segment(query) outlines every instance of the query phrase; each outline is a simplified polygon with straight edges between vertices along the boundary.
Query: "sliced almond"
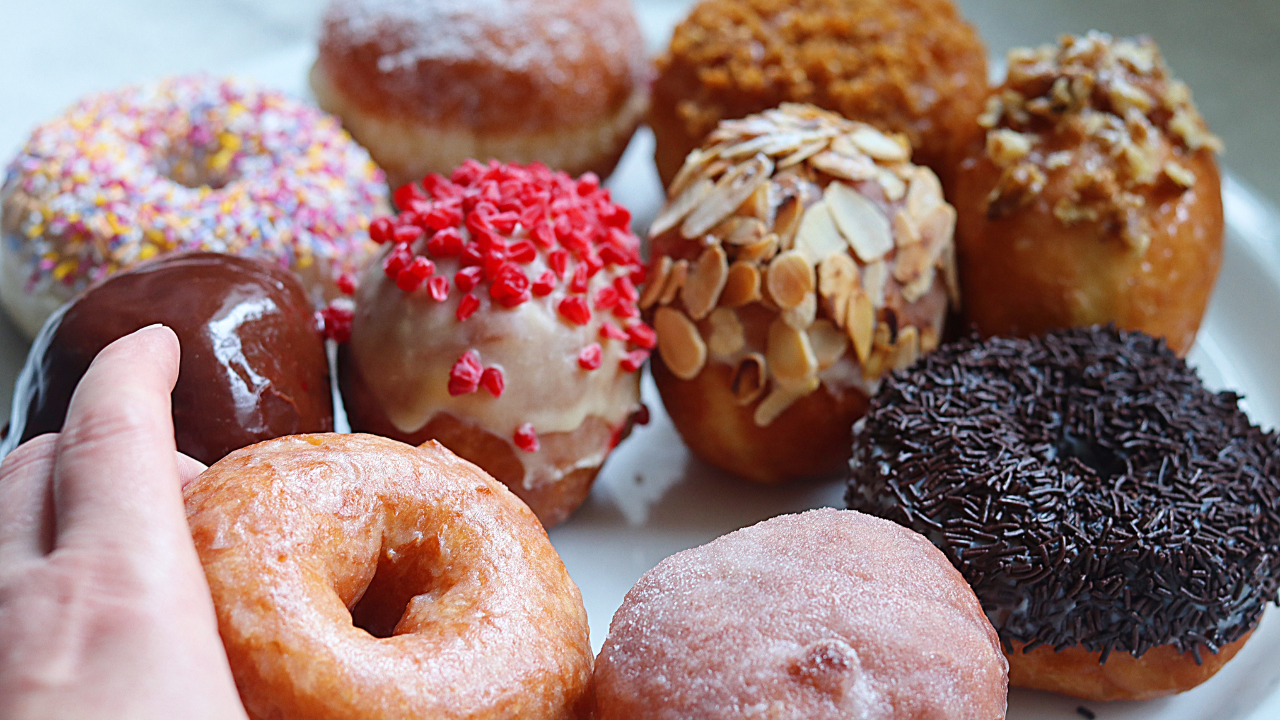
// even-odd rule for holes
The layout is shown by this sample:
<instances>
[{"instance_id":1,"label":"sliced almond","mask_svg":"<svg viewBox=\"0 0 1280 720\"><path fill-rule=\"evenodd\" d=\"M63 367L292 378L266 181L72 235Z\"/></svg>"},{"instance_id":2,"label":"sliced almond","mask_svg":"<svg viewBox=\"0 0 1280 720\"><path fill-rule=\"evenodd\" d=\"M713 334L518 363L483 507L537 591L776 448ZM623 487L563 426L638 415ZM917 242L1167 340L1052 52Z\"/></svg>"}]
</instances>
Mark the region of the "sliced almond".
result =
<instances>
[{"instance_id":1,"label":"sliced almond","mask_svg":"<svg viewBox=\"0 0 1280 720\"><path fill-rule=\"evenodd\" d=\"M731 390L739 405L747 405L758 399L763 392L767 384L767 371L765 358L760 353L751 353L740 360L736 368L731 385Z\"/></svg>"},{"instance_id":2,"label":"sliced almond","mask_svg":"<svg viewBox=\"0 0 1280 720\"><path fill-rule=\"evenodd\" d=\"M752 262L737 261L730 266L725 286L720 296L719 302L722 307L737 308L760 299L761 295L761 276L757 267Z\"/></svg>"},{"instance_id":3,"label":"sliced almond","mask_svg":"<svg viewBox=\"0 0 1280 720\"><path fill-rule=\"evenodd\" d=\"M889 364L893 370L903 370L915 363L920 354L920 337L918 329L914 326L908 326L900 330Z\"/></svg>"},{"instance_id":4,"label":"sliced almond","mask_svg":"<svg viewBox=\"0 0 1280 720\"><path fill-rule=\"evenodd\" d=\"M937 206L925 216L916 216L919 220L919 229L922 242L929 248L932 256L936 259L941 253L945 247L952 245L957 215L956 210L948 204L942 204Z\"/></svg>"},{"instance_id":5,"label":"sliced almond","mask_svg":"<svg viewBox=\"0 0 1280 720\"><path fill-rule=\"evenodd\" d=\"M856 262L846 253L838 253L829 256L820 263L817 269L819 294L823 297L825 310L839 328L845 327L849 295L855 290L859 289L861 282Z\"/></svg>"},{"instance_id":6,"label":"sliced almond","mask_svg":"<svg viewBox=\"0 0 1280 720\"><path fill-rule=\"evenodd\" d=\"M927 271L931 271L933 262L926 247L921 242L900 247L895 255L893 267L893 277L900 283L909 283L919 278Z\"/></svg>"},{"instance_id":7,"label":"sliced almond","mask_svg":"<svg viewBox=\"0 0 1280 720\"><path fill-rule=\"evenodd\" d=\"M867 180L875 177L877 168L873 160L865 156L854 158L829 150L815 154L808 163L818 170L836 178L853 181Z\"/></svg>"},{"instance_id":8,"label":"sliced almond","mask_svg":"<svg viewBox=\"0 0 1280 720\"><path fill-rule=\"evenodd\" d=\"M939 346L939 338L937 332L931 328L924 328L920 330L920 341L919 339L920 351L922 354L931 352Z\"/></svg>"},{"instance_id":9,"label":"sliced almond","mask_svg":"<svg viewBox=\"0 0 1280 720\"><path fill-rule=\"evenodd\" d=\"M838 229L827 202L823 199L809 207L805 212L795 237L795 249L803 253L812 264L820 262L827 256L835 253L846 254L848 245L844 237Z\"/></svg>"},{"instance_id":10,"label":"sliced almond","mask_svg":"<svg viewBox=\"0 0 1280 720\"><path fill-rule=\"evenodd\" d=\"M673 198L683 193L693 181L701 177L701 171L714 160L718 157L714 152L702 149L694 149L686 158L683 164L667 189L667 198Z\"/></svg>"},{"instance_id":11,"label":"sliced almond","mask_svg":"<svg viewBox=\"0 0 1280 720\"><path fill-rule=\"evenodd\" d=\"M833 182L826 187L824 199L838 229L860 259L865 263L871 263L884 257L894 246L889 220L875 203L844 183Z\"/></svg>"},{"instance_id":12,"label":"sliced almond","mask_svg":"<svg viewBox=\"0 0 1280 720\"><path fill-rule=\"evenodd\" d=\"M770 233L759 241L746 246L742 246L736 255L737 260L750 262L769 261L776 255L779 249L779 239L776 233Z\"/></svg>"},{"instance_id":13,"label":"sliced almond","mask_svg":"<svg viewBox=\"0 0 1280 720\"><path fill-rule=\"evenodd\" d=\"M803 387L818 371L818 364L807 334L793 327L780 319L776 319L769 327L766 346L766 356L771 375L779 385L792 388Z\"/></svg>"},{"instance_id":14,"label":"sliced almond","mask_svg":"<svg viewBox=\"0 0 1280 720\"><path fill-rule=\"evenodd\" d=\"M680 223L695 207L699 206L715 187L715 183L710 178L702 178L683 191L679 196L668 202L651 225L649 231L649 238L655 238L665 233Z\"/></svg>"},{"instance_id":15,"label":"sliced almond","mask_svg":"<svg viewBox=\"0 0 1280 720\"><path fill-rule=\"evenodd\" d=\"M950 302L953 308L960 308L962 301L956 261L955 249L953 244L947 244L941 253L938 264L943 273L943 277Z\"/></svg>"},{"instance_id":16,"label":"sliced almond","mask_svg":"<svg viewBox=\"0 0 1280 720\"><path fill-rule=\"evenodd\" d=\"M657 302L662 293L671 270L673 263L669 256L663 255L654 262L650 269L644 289L638 301L638 306L643 310L647 309Z\"/></svg>"},{"instance_id":17,"label":"sliced almond","mask_svg":"<svg viewBox=\"0 0 1280 720\"><path fill-rule=\"evenodd\" d=\"M716 305L728 278L728 266L727 257L722 247L718 243L706 249L691 268L681 291L681 298L687 312L693 320L702 320Z\"/></svg>"},{"instance_id":18,"label":"sliced almond","mask_svg":"<svg viewBox=\"0 0 1280 720\"><path fill-rule=\"evenodd\" d=\"M681 258L673 263L665 284L659 298L659 304L668 305L673 301L682 288L687 278L689 264L687 260Z\"/></svg>"},{"instance_id":19,"label":"sliced almond","mask_svg":"<svg viewBox=\"0 0 1280 720\"><path fill-rule=\"evenodd\" d=\"M906 196L905 205L906 210L918 220L925 217L937 207L945 203L942 187L939 180L932 170L922 167L914 169Z\"/></svg>"},{"instance_id":20,"label":"sliced almond","mask_svg":"<svg viewBox=\"0 0 1280 720\"><path fill-rule=\"evenodd\" d=\"M873 340L873 334L876 322L875 311L869 298L865 292L858 290L850 294L848 303L846 331L855 348L855 352L860 362L866 364L871 351Z\"/></svg>"},{"instance_id":21,"label":"sliced almond","mask_svg":"<svg viewBox=\"0 0 1280 720\"><path fill-rule=\"evenodd\" d=\"M819 370L824 370L835 364L845 353L849 346L849 337L830 320L823 319L813 323L806 330L818 364Z\"/></svg>"},{"instance_id":22,"label":"sliced almond","mask_svg":"<svg viewBox=\"0 0 1280 720\"><path fill-rule=\"evenodd\" d=\"M684 220L681 230L683 237L690 239L701 236L735 211L760 185L768 180L774 168L771 160L762 154L757 156L730 169Z\"/></svg>"},{"instance_id":23,"label":"sliced almond","mask_svg":"<svg viewBox=\"0 0 1280 720\"><path fill-rule=\"evenodd\" d=\"M877 309L884 308L887 282L890 274L887 265L882 259L864 266L862 276L862 286L869 298L873 307Z\"/></svg>"},{"instance_id":24,"label":"sliced almond","mask_svg":"<svg viewBox=\"0 0 1280 720\"><path fill-rule=\"evenodd\" d=\"M907 189L906 183L894 172L888 169L876 165L875 172L875 178L881 186L887 200L891 202L896 202L904 197Z\"/></svg>"},{"instance_id":25,"label":"sliced almond","mask_svg":"<svg viewBox=\"0 0 1280 720\"><path fill-rule=\"evenodd\" d=\"M691 380L699 374L706 361L707 348L695 324L679 310L671 307L659 307L654 316L654 328L657 335L658 349L663 361L675 376L684 380Z\"/></svg>"},{"instance_id":26,"label":"sliced almond","mask_svg":"<svg viewBox=\"0 0 1280 720\"><path fill-rule=\"evenodd\" d=\"M787 156L778 161L777 168L782 169L787 168L798 164L825 150L829 144L828 140L824 139L803 145Z\"/></svg>"},{"instance_id":27,"label":"sliced almond","mask_svg":"<svg viewBox=\"0 0 1280 720\"><path fill-rule=\"evenodd\" d=\"M910 156L910 146L902 136L891 137L869 126L860 127L851 134L850 139L857 147L874 159L889 162L900 162L908 160Z\"/></svg>"},{"instance_id":28,"label":"sliced almond","mask_svg":"<svg viewBox=\"0 0 1280 720\"><path fill-rule=\"evenodd\" d=\"M814 321L816 317L817 301L815 294L809 293L799 305L782 310L780 316L787 324L799 330L806 330Z\"/></svg>"},{"instance_id":29,"label":"sliced almond","mask_svg":"<svg viewBox=\"0 0 1280 720\"><path fill-rule=\"evenodd\" d=\"M745 341L744 329L736 313L731 309L721 307L712 311L708 317L712 330L707 342L707 346L713 356L723 359L733 355L743 348Z\"/></svg>"},{"instance_id":30,"label":"sliced almond","mask_svg":"<svg viewBox=\"0 0 1280 720\"><path fill-rule=\"evenodd\" d=\"M892 233L894 242L899 249L909 245L917 245L921 243L921 232L917 224L916 218L903 208L894 215L892 226Z\"/></svg>"},{"instance_id":31,"label":"sliced almond","mask_svg":"<svg viewBox=\"0 0 1280 720\"><path fill-rule=\"evenodd\" d=\"M770 183L760 183L748 198L738 207L736 212L738 216L761 220L768 219L772 209L770 202Z\"/></svg>"},{"instance_id":32,"label":"sliced almond","mask_svg":"<svg viewBox=\"0 0 1280 720\"><path fill-rule=\"evenodd\" d=\"M777 255L770 263L766 276L766 286L772 299L782 309L795 307L801 304L807 296L813 293L816 281L813 267L805 254L797 250L792 250Z\"/></svg>"},{"instance_id":33,"label":"sliced almond","mask_svg":"<svg viewBox=\"0 0 1280 720\"><path fill-rule=\"evenodd\" d=\"M752 217L732 216L721 223L715 228L712 234L719 238L724 242L733 245L747 245L760 241L768 232L768 228L762 219Z\"/></svg>"},{"instance_id":34,"label":"sliced almond","mask_svg":"<svg viewBox=\"0 0 1280 720\"><path fill-rule=\"evenodd\" d=\"M831 141L830 148L834 152L849 158L860 161L865 158L865 153L853 142L849 133L845 133L838 136Z\"/></svg>"},{"instance_id":35,"label":"sliced almond","mask_svg":"<svg viewBox=\"0 0 1280 720\"><path fill-rule=\"evenodd\" d=\"M778 236L781 245L789 249L793 246L794 240L802 222L802 216L806 214L804 208L802 199L796 195L788 195L781 202L775 214L774 231Z\"/></svg>"},{"instance_id":36,"label":"sliced almond","mask_svg":"<svg viewBox=\"0 0 1280 720\"><path fill-rule=\"evenodd\" d=\"M787 388L775 385L766 398L757 406L753 419L757 427L766 427L773 423L779 416L798 400L817 389L820 383L816 376L809 379L803 387L793 388Z\"/></svg>"},{"instance_id":37,"label":"sliced almond","mask_svg":"<svg viewBox=\"0 0 1280 720\"><path fill-rule=\"evenodd\" d=\"M901 290L903 297L907 302L912 303L917 301L928 293L934 285L936 274L934 264L926 264L924 269L919 276L901 286Z\"/></svg>"}]
</instances>

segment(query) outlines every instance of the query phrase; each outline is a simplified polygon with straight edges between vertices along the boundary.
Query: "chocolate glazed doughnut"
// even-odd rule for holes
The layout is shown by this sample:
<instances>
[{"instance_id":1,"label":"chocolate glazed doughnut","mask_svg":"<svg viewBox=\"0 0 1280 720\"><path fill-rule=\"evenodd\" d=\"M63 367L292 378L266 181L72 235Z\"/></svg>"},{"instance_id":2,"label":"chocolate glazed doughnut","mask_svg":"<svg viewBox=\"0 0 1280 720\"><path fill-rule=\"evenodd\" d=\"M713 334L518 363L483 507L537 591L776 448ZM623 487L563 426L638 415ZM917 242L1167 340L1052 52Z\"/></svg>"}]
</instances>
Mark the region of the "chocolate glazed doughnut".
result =
<instances>
[{"instance_id":1,"label":"chocolate glazed doughnut","mask_svg":"<svg viewBox=\"0 0 1280 720\"><path fill-rule=\"evenodd\" d=\"M333 430L333 415L327 359L310 300L297 277L288 270L261 260L198 251L170 255L107 278L78 296L37 339L18 385L11 429L21 441L60 430L75 387L98 352L117 339L149 325L161 323L176 331L182 350L179 378L173 392L173 411L178 450L209 465L235 449L283 435Z\"/></svg>"},{"instance_id":2,"label":"chocolate glazed doughnut","mask_svg":"<svg viewBox=\"0 0 1280 720\"><path fill-rule=\"evenodd\" d=\"M586 616L579 593L533 513L502 485L434 442L417 448L376 436L323 434L281 438L235 452L193 481L186 489L188 519L212 592L221 634L244 705L253 720L515 719L564 720L578 717L588 695L592 664Z\"/></svg>"},{"instance_id":3,"label":"chocolate glazed doughnut","mask_svg":"<svg viewBox=\"0 0 1280 720\"><path fill-rule=\"evenodd\" d=\"M1276 595L1280 561L1280 436L1257 429L1237 406L1239 396L1231 392L1211 393L1164 342L1143 334L1095 327L1050 334L1036 340L967 340L944 347L885 383L857 436L847 499L851 507L899 522L930 537L965 575L1000 635L1010 662L1010 683L1100 700L1152 698L1188 689L1206 680L1236 653Z\"/></svg>"}]
</instances>

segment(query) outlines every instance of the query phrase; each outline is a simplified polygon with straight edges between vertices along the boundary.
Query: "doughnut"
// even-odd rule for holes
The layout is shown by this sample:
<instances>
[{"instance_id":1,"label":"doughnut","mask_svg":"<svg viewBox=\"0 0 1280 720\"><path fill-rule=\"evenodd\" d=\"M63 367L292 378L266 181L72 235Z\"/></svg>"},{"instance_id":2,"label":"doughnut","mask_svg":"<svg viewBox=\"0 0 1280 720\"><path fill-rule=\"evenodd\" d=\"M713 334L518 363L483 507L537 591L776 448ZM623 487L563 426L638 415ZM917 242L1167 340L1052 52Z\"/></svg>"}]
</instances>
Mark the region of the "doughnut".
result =
<instances>
[{"instance_id":1,"label":"doughnut","mask_svg":"<svg viewBox=\"0 0 1280 720\"><path fill-rule=\"evenodd\" d=\"M310 84L322 108L337 115L386 172L395 186L418 180L430 173L448 173L470 157L525 164L539 162L575 175L591 171L603 177L610 174L647 110L652 68L629 0L495 0L473 4L451 0L332 0L325 14L318 58L310 74Z\"/></svg>"},{"instance_id":2,"label":"doughnut","mask_svg":"<svg viewBox=\"0 0 1280 720\"><path fill-rule=\"evenodd\" d=\"M847 498L850 507L892 520L926 535L946 553L972 586L999 635L1010 660L1010 685L1049 690L1092 700L1148 699L1186 690L1207 679L1235 654L1277 594L1280 560L1280 435L1253 427L1232 392L1211 393L1163 341L1141 333L1096 326L1062 331L1031 339L969 339L945 346L885 381L857 435Z\"/></svg>"},{"instance_id":3,"label":"doughnut","mask_svg":"<svg viewBox=\"0 0 1280 720\"><path fill-rule=\"evenodd\" d=\"M195 76L171 78L84 98L62 116L37 128L7 169L0 191L0 300L17 325L31 338L51 312L93 281L152 257L177 250L205 250L266 258L298 273L314 300L337 297L336 278L359 269L370 250L364 231L372 214L385 211L386 188L380 172L331 117L286 96L236 80Z\"/></svg>"},{"instance_id":4,"label":"doughnut","mask_svg":"<svg viewBox=\"0 0 1280 720\"><path fill-rule=\"evenodd\" d=\"M965 21L951 0L702 0L675 30L668 51L659 58L649 122L656 136L656 160L664 185L671 182L690 151L700 146L721 120L740 118L790 102L810 103L891 132L906 134L915 150L914 161L930 167L946 182L956 156L979 131L975 123L987 94L986 51L975 29Z\"/></svg>"},{"instance_id":5,"label":"doughnut","mask_svg":"<svg viewBox=\"0 0 1280 720\"><path fill-rule=\"evenodd\" d=\"M527 503L548 528L563 520L585 499L596 474L613 447L626 436L639 412L639 371L656 342L653 330L639 318L637 282L644 280L637 237L630 232L630 212L612 202L594 174L575 179L537 164L529 167L467 161L447 179L436 174L397 190L395 202L404 212L372 223L371 236L387 246L365 272L356 293L349 340L339 351L339 381L352 428L416 444L434 438L499 479Z\"/></svg>"},{"instance_id":6,"label":"doughnut","mask_svg":"<svg viewBox=\"0 0 1280 720\"><path fill-rule=\"evenodd\" d=\"M938 344L954 281L952 234L955 211L944 201L938 179L929 169L909 164L906 140L810 106L789 104L742 120L725 121L689 159L669 189L669 200L651 228L651 263L640 305L656 330L659 353L651 369L670 417L691 450L707 462L749 480L762 483L841 474L849 458L852 423L862 415L884 372L908 365Z\"/></svg>"},{"instance_id":7,"label":"doughnut","mask_svg":"<svg viewBox=\"0 0 1280 720\"><path fill-rule=\"evenodd\" d=\"M173 252L119 272L90 287L57 313L37 338L17 384L8 441L13 444L61 430L75 388L97 354L113 341L153 324L165 324L177 334L182 350L178 380L171 397L178 450L208 465L237 449L283 435L334 430L328 361L311 303L296 274L264 260L204 252Z\"/></svg>"},{"instance_id":8,"label":"doughnut","mask_svg":"<svg viewBox=\"0 0 1280 720\"><path fill-rule=\"evenodd\" d=\"M535 517L521 502L483 472L433 442L417 448L374 436L321 434L278 438L230 454L185 488L188 519L214 601L219 629L242 701L251 720L380 720L394 718L564 720L583 717L592 667L587 620L579 592Z\"/></svg>"},{"instance_id":9,"label":"doughnut","mask_svg":"<svg viewBox=\"0 0 1280 720\"><path fill-rule=\"evenodd\" d=\"M943 555L924 538L894 524L856 512L827 509L777 517L669 557L635 583L615 615L594 671L596 720L648 720L769 718L773 720L844 720L848 718L1001 720L1006 712L1006 664L996 636L972 591Z\"/></svg>"},{"instance_id":10,"label":"doughnut","mask_svg":"<svg viewBox=\"0 0 1280 720\"><path fill-rule=\"evenodd\" d=\"M1214 155L1223 145L1207 130L1185 84L1171 76L1154 42L1145 38L1117 40L1096 32L1080 37L1064 36L1057 46L1012 50L1007 80L992 95L981 121L986 136L977 138L960 163L950 198L958 210L957 246L967 319L985 336L1039 334L1057 328L1109 323L1163 338L1181 356L1191 348L1221 264L1224 232L1219 173Z\"/></svg>"}]
</instances>

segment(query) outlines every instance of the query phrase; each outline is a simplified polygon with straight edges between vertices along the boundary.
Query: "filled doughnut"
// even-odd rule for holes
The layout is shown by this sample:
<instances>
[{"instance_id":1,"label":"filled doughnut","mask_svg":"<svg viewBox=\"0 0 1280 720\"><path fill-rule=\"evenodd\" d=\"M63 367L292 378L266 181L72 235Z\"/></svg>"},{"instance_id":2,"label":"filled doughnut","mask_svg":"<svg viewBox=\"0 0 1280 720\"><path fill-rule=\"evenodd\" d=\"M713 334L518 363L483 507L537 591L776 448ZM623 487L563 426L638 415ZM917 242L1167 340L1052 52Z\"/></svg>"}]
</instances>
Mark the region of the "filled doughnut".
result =
<instances>
[{"instance_id":1,"label":"filled doughnut","mask_svg":"<svg viewBox=\"0 0 1280 720\"><path fill-rule=\"evenodd\" d=\"M647 109L652 68L629 0L501 0L471 4L454 0L333 0L325 14L318 58L309 80L321 107L338 115L357 140L366 146L396 186L421 179L427 173L448 173L469 158L528 164L536 161L577 176L590 170L605 178L612 171Z\"/></svg>"},{"instance_id":2,"label":"filled doughnut","mask_svg":"<svg viewBox=\"0 0 1280 720\"><path fill-rule=\"evenodd\" d=\"M1064 36L1058 46L1014 50L1009 54L1007 79L993 94L981 121L986 132L971 147L960 164L951 199L958 212L957 243L967 319L984 335L1037 334L1057 328L1109 323L1163 338L1181 356L1191 348L1221 264L1224 232L1219 172L1214 158L1222 143L1208 132L1185 84L1172 76L1151 39L1116 39L1094 32L1084 37Z\"/></svg>"},{"instance_id":3,"label":"filled doughnut","mask_svg":"<svg viewBox=\"0 0 1280 720\"><path fill-rule=\"evenodd\" d=\"M663 182L669 185L689 152L700 146L721 120L740 118L790 102L810 103L890 132L905 133L915 151L913 161L931 167L946 182L954 157L979 130L975 123L987 94L986 52L976 30L963 19L952 0L703 0L675 30L668 50L659 60L649 121L657 140L656 159Z\"/></svg>"},{"instance_id":4,"label":"filled doughnut","mask_svg":"<svg viewBox=\"0 0 1280 720\"><path fill-rule=\"evenodd\" d=\"M311 301L295 274L268 261L213 253L169 253L111 276L89 288L58 312L37 338L17 384L8 444L15 445L39 435L60 432L75 388L97 354L113 341L152 324L164 324L175 332L182 346L179 377L171 395L177 450L209 465L235 449L284 435L332 431L334 424L328 362Z\"/></svg>"},{"instance_id":5,"label":"filled doughnut","mask_svg":"<svg viewBox=\"0 0 1280 720\"><path fill-rule=\"evenodd\" d=\"M595 669L596 720L649 720L768 718L775 720L843 720L848 718L1000 720L1006 712L1006 666L996 635L965 580L925 538L889 522L855 512L828 509L774 518L670 557L643 576L629 592L614 617Z\"/></svg>"},{"instance_id":6,"label":"filled doughnut","mask_svg":"<svg viewBox=\"0 0 1280 720\"><path fill-rule=\"evenodd\" d=\"M408 719L551 720L579 718L587 698L592 665L587 622L580 595L532 512L497 482L433 442L418 449L386 439L361 435L304 435L273 440L232 453L191 483L185 491L189 524L212 592L219 629L243 704L252 720Z\"/></svg>"},{"instance_id":7,"label":"filled doughnut","mask_svg":"<svg viewBox=\"0 0 1280 720\"><path fill-rule=\"evenodd\" d=\"M0 299L12 319L31 338L54 309L95 280L155 256L178 250L205 250L265 258L297 272L314 300L337 297L336 279L361 267L370 250L365 230L373 214L385 211L386 188L379 170L332 118L297 100L235 80L198 76L167 79L86 97L60 117L37 128L7 170L0 192Z\"/></svg>"},{"instance_id":8,"label":"filled doughnut","mask_svg":"<svg viewBox=\"0 0 1280 720\"><path fill-rule=\"evenodd\" d=\"M349 341L339 352L339 378L352 428L417 444L434 438L504 482L531 507L548 528L561 521L585 499L598 470L640 412L638 372L656 341L652 330L639 318L637 283L643 278L638 239L630 230L630 216L590 174L577 180L539 165L526 167L468 161L448 178L434 175L396 191L400 215L375 220L370 231L387 248L365 272L356 294Z\"/></svg>"},{"instance_id":9,"label":"filled doughnut","mask_svg":"<svg viewBox=\"0 0 1280 720\"><path fill-rule=\"evenodd\" d=\"M1100 700L1153 698L1185 690L1206 680L1237 652L1277 594L1280 561L1280 436L1253 427L1231 392L1211 393L1163 341L1138 333L1097 327L1067 330L1035 339L967 340L945 346L885 382L857 435L847 498L851 507L899 522L926 535L942 548L971 584L1001 638L1010 661L1010 684Z\"/></svg>"},{"instance_id":10,"label":"filled doughnut","mask_svg":"<svg viewBox=\"0 0 1280 720\"><path fill-rule=\"evenodd\" d=\"M930 170L910 164L907 141L810 106L789 105L741 120L724 122L688 160L671 185L667 204L651 227L651 264L640 305L656 329L659 354L651 368L667 410L689 449L708 462L750 480L764 483L841 473L849 457L850 431L885 372L906 366L937 345L951 294L955 292L952 235L955 212L943 199L939 180Z\"/></svg>"}]
</instances>

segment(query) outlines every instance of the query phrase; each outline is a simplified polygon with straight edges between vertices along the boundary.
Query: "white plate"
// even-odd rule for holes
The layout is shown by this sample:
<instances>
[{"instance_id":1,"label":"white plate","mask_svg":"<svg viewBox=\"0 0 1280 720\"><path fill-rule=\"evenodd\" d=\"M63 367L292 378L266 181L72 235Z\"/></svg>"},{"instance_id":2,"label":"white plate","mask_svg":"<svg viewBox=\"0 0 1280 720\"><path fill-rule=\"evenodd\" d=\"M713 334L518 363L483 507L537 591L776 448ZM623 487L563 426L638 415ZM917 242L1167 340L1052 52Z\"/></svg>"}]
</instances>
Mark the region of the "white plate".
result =
<instances>
[{"instance_id":1,"label":"white plate","mask_svg":"<svg viewBox=\"0 0 1280 720\"><path fill-rule=\"evenodd\" d=\"M662 408L652 381L646 375L642 392L653 416L649 425L638 429L608 460L587 503L568 521L549 534L583 593L596 650L602 645L613 613L638 577L672 553L708 542L719 535L779 514L824 506L843 507L841 480L778 488L747 486L691 457ZM1280 419L1280 332L1277 328L1280 292L1280 216L1228 176L1223 187L1229 236L1222 274L1191 359L1211 388L1234 388L1246 395L1245 405L1255 423L1274 428ZM1044 693L1016 690L1010 693L1009 720L1081 718L1076 709L1084 704L1100 718L1170 720L1276 720L1280 711L1280 614L1273 607L1244 649L1215 678L1194 690L1169 699L1144 703L1089 703ZM636 137L610 183L617 200L632 210L639 228L647 226L662 202L662 190L652 160L653 136L644 129ZM304 77L315 52L310 45L302 45L229 70L301 96L307 96ZM25 353L26 344L6 320L0 320L0 402L5 402ZM637 3L652 46L660 43L681 13L672 3Z\"/></svg>"}]
</instances>

